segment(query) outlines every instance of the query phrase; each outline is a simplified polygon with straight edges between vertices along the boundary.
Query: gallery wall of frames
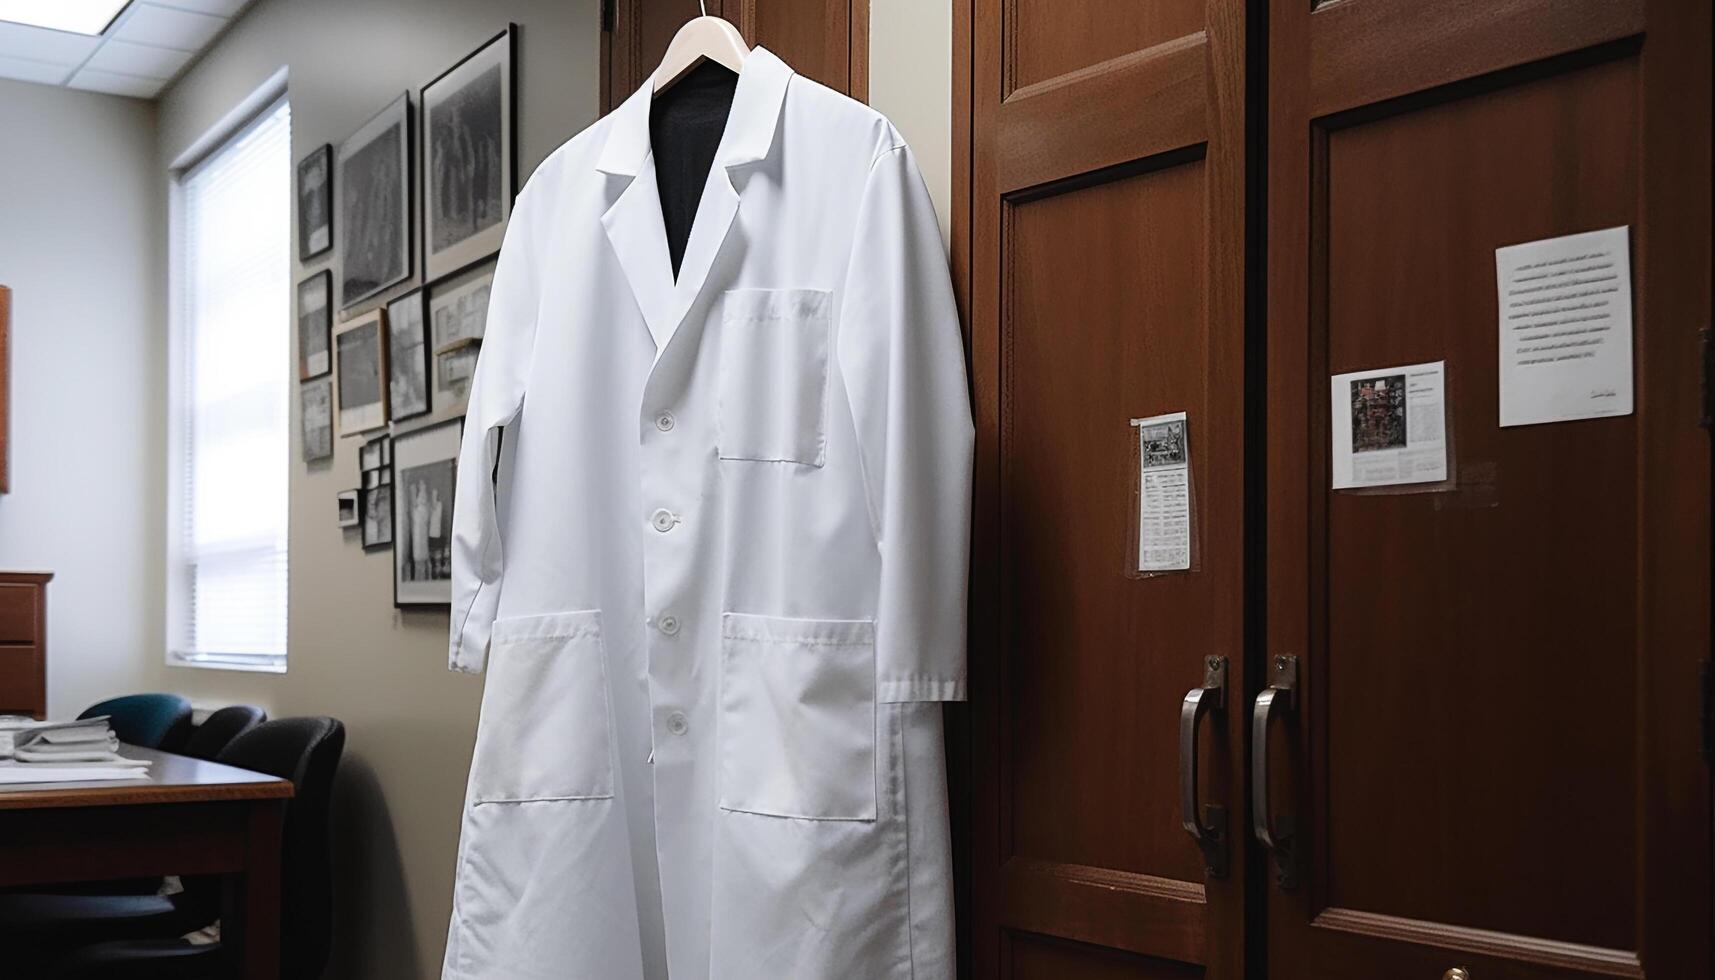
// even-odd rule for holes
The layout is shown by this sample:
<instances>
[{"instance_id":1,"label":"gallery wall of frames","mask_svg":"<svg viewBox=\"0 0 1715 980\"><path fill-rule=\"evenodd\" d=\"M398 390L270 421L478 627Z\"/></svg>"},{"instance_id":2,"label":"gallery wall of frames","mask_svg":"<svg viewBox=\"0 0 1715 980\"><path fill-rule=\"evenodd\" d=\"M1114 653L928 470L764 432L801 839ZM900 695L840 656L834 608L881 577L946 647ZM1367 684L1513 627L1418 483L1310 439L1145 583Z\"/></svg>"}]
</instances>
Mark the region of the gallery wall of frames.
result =
<instances>
[{"instance_id":1,"label":"gallery wall of frames","mask_svg":"<svg viewBox=\"0 0 1715 980\"><path fill-rule=\"evenodd\" d=\"M360 485L339 492L331 516L362 549L391 551L395 607L444 609L450 601L450 556L455 464L468 393L483 336L494 266L516 191L515 82L516 25L509 25L418 89L401 93L337 146L322 144L296 163L296 255L307 271L295 289L302 457L308 467L329 466L337 439L359 440ZM415 276L420 286L398 293Z\"/></svg>"}]
</instances>

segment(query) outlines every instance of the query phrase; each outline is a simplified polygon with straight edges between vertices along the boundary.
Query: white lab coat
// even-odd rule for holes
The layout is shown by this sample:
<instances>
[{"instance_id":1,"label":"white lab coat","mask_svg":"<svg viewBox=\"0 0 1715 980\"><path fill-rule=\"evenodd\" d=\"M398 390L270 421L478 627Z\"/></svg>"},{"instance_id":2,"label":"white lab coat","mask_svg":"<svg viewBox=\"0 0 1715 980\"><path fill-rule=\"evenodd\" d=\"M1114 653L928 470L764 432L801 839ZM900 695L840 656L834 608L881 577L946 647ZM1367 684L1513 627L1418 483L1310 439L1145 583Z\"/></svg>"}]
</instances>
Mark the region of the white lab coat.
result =
<instances>
[{"instance_id":1,"label":"white lab coat","mask_svg":"<svg viewBox=\"0 0 1715 980\"><path fill-rule=\"evenodd\" d=\"M972 431L960 332L935 216L909 149L882 115L798 75L761 47L746 62L675 284L649 145L650 84L548 158L519 196L502 251L465 425L454 505L451 666L488 673L464 816L444 977L723 980L951 977L953 921L940 704L963 696Z\"/></svg>"}]
</instances>

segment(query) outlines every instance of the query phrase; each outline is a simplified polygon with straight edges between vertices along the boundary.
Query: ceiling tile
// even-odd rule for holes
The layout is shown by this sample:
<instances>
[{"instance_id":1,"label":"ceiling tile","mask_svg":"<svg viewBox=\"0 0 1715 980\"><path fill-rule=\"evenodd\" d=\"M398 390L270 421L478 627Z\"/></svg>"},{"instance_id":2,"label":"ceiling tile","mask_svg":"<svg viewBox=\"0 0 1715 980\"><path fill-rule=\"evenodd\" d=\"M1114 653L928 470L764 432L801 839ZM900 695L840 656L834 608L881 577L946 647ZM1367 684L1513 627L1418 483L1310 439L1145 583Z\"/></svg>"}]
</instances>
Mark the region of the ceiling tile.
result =
<instances>
[{"instance_id":1,"label":"ceiling tile","mask_svg":"<svg viewBox=\"0 0 1715 980\"><path fill-rule=\"evenodd\" d=\"M198 12L231 18L249 4L250 0L148 0L154 5Z\"/></svg>"},{"instance_id":2,"label":"ceiling tile","mask_svg":"<svg viewBox=\"0 0 1715 980\"><path fill-rule=\"evenodd\" d=\"M144 3L134 3L119 25L109 35L112 39L194 52L209 43L226 24L225 18Z\"/></svg>"},{"instance_id":3,"label":"ceiling tile","mask_svg":"<svg viewBox=\"0 0 1715 980\"><path fill-rule=\"evenodd\" d=\"M80 70L68 83L69 87L116 95L148 99L154 97L165 84L163 80L88 69Z\"/></svg>"},{"instance_id":4,"label":"ceiling tile","mask_svg":"<svg viewBox=\"0 0 1715 980\"><path fill-rule=\"evenodd\" d=\"M193 57L190 52L137 44L115 40L111 40L101 46L85 65L87 69L160 79L170 79Z\"/></svg>"},{"instance_id":5,"label":"ceiling tile","mask_svg":"<svg viewBox=\"0 0 1715 980\"><path fill-rule=\"evenodd\" d=\"M0 77L28 82L33 82L57 86L63 83L73 70L71 66L63 66L0 55Z\"/></svg>"},{"instance_id":6,"label":"ceiling tile","mask_svg":"<svg viewBox=\"0 0 1715 980\"><path fill-rule=\"evenodd\" d=\"M82 63L101 42L101 38L86 36L0 21L0 56L5 56L74 67Z\"/></svg>"}]
</instances>

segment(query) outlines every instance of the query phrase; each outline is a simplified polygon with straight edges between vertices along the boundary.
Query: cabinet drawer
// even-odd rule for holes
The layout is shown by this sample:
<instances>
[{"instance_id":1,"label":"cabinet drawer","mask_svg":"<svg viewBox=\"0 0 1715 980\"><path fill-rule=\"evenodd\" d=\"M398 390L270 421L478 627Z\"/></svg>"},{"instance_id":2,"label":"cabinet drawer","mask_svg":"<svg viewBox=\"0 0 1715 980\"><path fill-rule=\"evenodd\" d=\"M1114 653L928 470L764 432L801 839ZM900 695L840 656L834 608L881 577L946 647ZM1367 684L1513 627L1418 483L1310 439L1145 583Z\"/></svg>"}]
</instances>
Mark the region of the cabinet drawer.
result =
<instances>
[{"instance_id":1,"label":"cabinet drawer","mask_svg":"<svg viewBox=\"0 0 1715 980\"><path fill-rule=\"evenodd\" d=\"M43 690L40 659L36 646L0 644L0 713L15 712L34 713L42 710Z\"/></svg>"},{"instance_id":2,"label":"cabinet drawer","mask_svg":"<svg viewBox=\"0 0 1715 980\"><path fill-rule=\"evenodd\" d=\"M37 611L40 593L39 588L33 585L0 585L0 643L35 643L38 637Z\"/></svg>"}]
</instances>

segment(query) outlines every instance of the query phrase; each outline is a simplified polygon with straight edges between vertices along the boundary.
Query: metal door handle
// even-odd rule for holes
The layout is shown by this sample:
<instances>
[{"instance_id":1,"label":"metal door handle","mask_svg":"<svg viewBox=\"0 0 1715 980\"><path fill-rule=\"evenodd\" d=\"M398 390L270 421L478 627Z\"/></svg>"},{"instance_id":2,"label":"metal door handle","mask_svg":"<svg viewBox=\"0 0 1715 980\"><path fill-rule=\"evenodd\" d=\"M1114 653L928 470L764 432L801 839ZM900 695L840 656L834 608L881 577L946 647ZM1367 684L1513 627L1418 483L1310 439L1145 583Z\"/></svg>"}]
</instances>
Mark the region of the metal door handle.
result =
<instances>
[{"instance_id":1,"label":"metal door handle","mask_svg":"<svg viewBox=\"0 0 1715 980\"><path fill-rule=\"evenodd\" d=\"M1227 667L1226 657L1212 656L1206 658L1203 686L1190 689L1183 700L1180 723L1180 778L1182 825L1202 851L1208 877L1223 878L1228 871L1227 816L1225 807L1215 804L1199 805L1199 734L1202 717L1209 711L1220 712L1224 708Z\"/></svg>"},{"instance_id":2,"label":"metal door handle","mask_svg":"<svg viewBox=\"0 0 1715 980\"><path fill-rule=\"evenodd\" d=\"M1270 797L1269 730L1277 709L1292 711L1296 709L1299 661L1297 657L1281 655L1271 658L1269 674L1270 685L1257 695L1252 720L1252 786L1253 830L1258 841L1272 853L1277 881L1282 889L1290 890L1296 886L1296 874L1294 820L1291 814L1274 817Z\"/></svg>"}]
</instances>

